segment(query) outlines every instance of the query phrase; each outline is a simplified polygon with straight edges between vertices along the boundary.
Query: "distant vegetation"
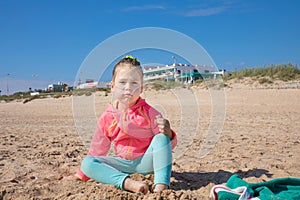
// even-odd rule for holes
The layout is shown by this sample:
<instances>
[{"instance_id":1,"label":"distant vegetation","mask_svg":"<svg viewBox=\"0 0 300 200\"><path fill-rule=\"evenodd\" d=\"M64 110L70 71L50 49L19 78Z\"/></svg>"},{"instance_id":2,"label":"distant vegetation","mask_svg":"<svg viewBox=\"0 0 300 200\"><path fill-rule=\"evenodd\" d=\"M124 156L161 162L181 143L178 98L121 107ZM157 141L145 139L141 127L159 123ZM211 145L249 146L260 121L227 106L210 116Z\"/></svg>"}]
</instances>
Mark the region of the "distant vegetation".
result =
<instances>
[{"instance_id":1,"label":"distant vegetation","mask_svg":"<svg viewBox=\"0 0 300 200\"><path fill-rule=\"evenodd\" d=\"M31 96L30 91L26 92L17 92L11 95L1 95L0 97L0 101L10 102L15 100L23 102L24 104L29 102L35 99L40 99L52 97L53 98L58 98L70 96L74 95L79 96L85 95L88 96L93 95L91 94L97 91L104 91L106 95L110 92L110 88L92 88L90 89L78 89L70 91L56 92L48 92L42 91L40 90L38 95Z\"/></svg>"},{"instance_id":2,"label":"distant vegetation","mask_svg":"<svg viewBox=\"0 0 300 200\"><path fill-rule=\"evenodd\" d=\"M242 79L247 77L257 81L261 84L270 84L276 80L287 81L300 80L300 70L295 65L288 63L290 64L269 65L271 66L264 67L248 68L237 71L234 71L224 76L223 79L225 81L235 79ZM39 94L37 95L31 96L31 91L25 92L18 92L11 95L0 95L0 101L10 102L16 100L25 103L35 99L39 99L51 97L56 98L64 97L74 95L79 96L84 95L88 96L92 94L97 91L104 91L106 96L110 92L110 88L92 88L90 89L78 89L69 91L59 92L53 92L38 90ZM145 82L144 88L149 89L160 90L173 89L177 87L186 87L186 85L180 82L168 81L158 80L153 81ZM200 79L196 81L193 84L198 85L204 82ZM206 84L215 84L210 81L206 81ZM227 83L223 83L224 88Z\"/></svg>"},{"instance_id":3,"label":"distant vegetation","mask_svg":"<svg viewBox=\"0 0 300 200\"><path fill-rule=\"evenodd\" d=\"M238 71L234 71L224 77L224 80L237 79L242 79L246 77L249 77L255 79L259 79L260 84L261 83L272 83L274 79L275 80L288 81L296 80L300 80L300 69L298 69L295 65L288 63L290 64L271 65L267 67L246 68Z\"/></svg>"},{"instance_id":4,"label":"distant vegetation","mask_svg":"<svg viewBox=\"0 0 300 200\"><path fill-rule=\"evenodd\" d=\"M86 95L84 96L89 96L93 94L94 92L101 91L105 92L105 94L106 96L109 92L110 94L110 88L90 88L88 89L77 89L72 91L72 95L79 96Z\"/></svg>"},{"instance_id":5,"label":"distant vegetation","mask_svg":"<svg viewBox=\"0 0 300 200\"><path fill-rule=\"evenodd\" d=\"M151 81L145 82L144 88L147 89L153 89L157 91L160 90L173 89L177 87L182 87L183 85L183 83L179 82L171 81L157 80L153 80L155 81Z\"/></svg>"}]
</instances>

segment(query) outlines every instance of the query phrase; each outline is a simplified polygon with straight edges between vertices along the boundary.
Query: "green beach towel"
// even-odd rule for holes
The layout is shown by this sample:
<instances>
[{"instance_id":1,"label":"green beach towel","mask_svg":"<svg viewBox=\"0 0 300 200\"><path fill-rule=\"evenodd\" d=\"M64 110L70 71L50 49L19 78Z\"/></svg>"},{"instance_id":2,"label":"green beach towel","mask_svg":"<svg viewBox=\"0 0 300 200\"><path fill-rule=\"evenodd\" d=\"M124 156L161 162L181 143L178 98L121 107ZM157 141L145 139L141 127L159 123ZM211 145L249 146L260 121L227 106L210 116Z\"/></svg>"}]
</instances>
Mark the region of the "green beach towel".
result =
<instances>
[{"instance_id":1,"label":"green beach towel","mask_svg":"<svg viewBox=\"0 0 300 200\"><path fill-rule=\"evenodd\" d=\"M266 200L300 200L300 178L279 178L271 180L266 182L254 183L248 183L240 178L237 174L233 174L229 179L226 184L226 186L222 185L218 185L214 186L211 190L210 197L216 200L259 200L257 199Z\"/></svg>"}]
</instances>

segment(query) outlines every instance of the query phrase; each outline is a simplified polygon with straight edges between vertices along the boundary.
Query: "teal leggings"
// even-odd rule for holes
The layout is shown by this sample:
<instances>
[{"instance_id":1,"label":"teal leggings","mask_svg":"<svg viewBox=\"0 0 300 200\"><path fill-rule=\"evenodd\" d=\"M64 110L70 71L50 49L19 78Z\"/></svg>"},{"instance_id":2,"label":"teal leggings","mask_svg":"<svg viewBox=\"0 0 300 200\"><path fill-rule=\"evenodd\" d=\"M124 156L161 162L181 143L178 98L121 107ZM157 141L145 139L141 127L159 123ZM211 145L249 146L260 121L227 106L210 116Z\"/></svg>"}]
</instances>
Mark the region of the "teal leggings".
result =
<instances>
[{"instance_id":1,"label":"teal leggings","mask_svg":"<svg viewBox=\"0 0 300 200\"><path fill-rule=\"evenodd\" d=\"M123 184L125 179L131 174L135 173L139 173L145 175L150 173L154 173L154 185L159 184L164 184L170 186L170 180L172 164L172 149L169 137L164 134L156 134L152 140L152 141L144 155L134 160L127 160L116 157L110 156L86 156L83 160L81 165L81 169L85 175L94 180L106 184L111 184L123 190Z\"/></svg>"}]
</instances>

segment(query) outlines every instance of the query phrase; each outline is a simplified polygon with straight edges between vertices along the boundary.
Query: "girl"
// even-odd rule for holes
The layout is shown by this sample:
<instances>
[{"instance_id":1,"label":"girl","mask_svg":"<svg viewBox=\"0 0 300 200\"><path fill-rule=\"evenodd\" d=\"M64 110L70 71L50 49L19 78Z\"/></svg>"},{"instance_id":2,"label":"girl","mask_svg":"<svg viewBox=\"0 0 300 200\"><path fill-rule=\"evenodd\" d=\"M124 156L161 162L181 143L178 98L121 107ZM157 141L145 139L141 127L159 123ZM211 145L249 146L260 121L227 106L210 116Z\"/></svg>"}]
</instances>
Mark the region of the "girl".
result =
<instances>
[{"instance_id":1,"label":"girl","mask_svg":"<svg viewBox=\"0 0 300 200\"><path fill-rule=\"evenodd\" d=\"M159 192L169 188L172 163L172 150L176 145L177 141L175 132L171 130L169 120L162 118L161 114L140 97L143 89L143 74L142 69L138 60L131 56L126 56L117 63L113 70L111 85L111 89L113 98L111 103L101 116L98 123L97 129L93 137L88 154L83 160L80 168L74 176L66 179L78 179L84 181L91 179L106 184L112 184L121 189L136 192L140 192L146 194L149 190L148 185L144 182L134 180L130 178L130 174L137 173L143 174L154 173L154 192ZM107 156L112 141L113 142L116 156Z\"/></svg>"}]
</instances>

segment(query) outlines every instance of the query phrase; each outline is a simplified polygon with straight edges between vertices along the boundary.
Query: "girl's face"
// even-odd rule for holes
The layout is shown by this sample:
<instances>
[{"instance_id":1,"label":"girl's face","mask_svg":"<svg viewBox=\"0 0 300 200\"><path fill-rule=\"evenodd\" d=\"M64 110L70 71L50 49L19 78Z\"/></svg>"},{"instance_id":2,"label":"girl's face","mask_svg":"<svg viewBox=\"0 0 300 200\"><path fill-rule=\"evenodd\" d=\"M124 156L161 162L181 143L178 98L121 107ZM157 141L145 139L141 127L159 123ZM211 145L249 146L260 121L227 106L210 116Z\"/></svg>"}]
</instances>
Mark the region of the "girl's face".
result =
<instances>
[{"instance_id":1,"label":"girl's face","mask_svg":"<svg viewBox=\"0 0 300 200\"><path fill-rule=\"evenodd\" d=\"M112 82L111 87L113 93L113 97L115 97L122 105L126 107L130 107L136 104L136 102L140 96L140 95L142 91L142 79L141 74L137 68L130 68L130 67L129 63L128 66L123 66L118 69L116 73L115 80Z\"/></svg>"}]
</instances>

